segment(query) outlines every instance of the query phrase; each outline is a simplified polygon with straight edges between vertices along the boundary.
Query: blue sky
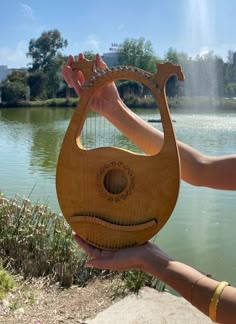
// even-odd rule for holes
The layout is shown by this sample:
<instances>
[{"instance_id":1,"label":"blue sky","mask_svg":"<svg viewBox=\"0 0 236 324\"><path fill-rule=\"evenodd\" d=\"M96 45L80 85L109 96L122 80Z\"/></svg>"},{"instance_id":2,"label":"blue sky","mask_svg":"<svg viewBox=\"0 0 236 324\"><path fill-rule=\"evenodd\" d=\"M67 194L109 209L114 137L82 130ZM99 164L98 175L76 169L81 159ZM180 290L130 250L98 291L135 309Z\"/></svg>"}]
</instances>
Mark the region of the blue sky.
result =
<instances>
[{"instance_id":1,"label":"blue sky","mask_svg":"<svg viewBox=\"0 0 236 324\"><path fill-rule=\"evenodd\" d=\"M1 1L0 38L0 65L8 65L8 67L19 67L26 66L29 61L26 56L30 39L40 37L41 33L52 29L58 29L64 38L68 40L68 47L62 52L67 55L74 54L86 50L91 50L102 54L109 51L111 43L120 43L127 38L138 38L143 37L147 40L151 41L156 54L162 58L170 47L184 52L193 57L198 54L203 54L210 50L212 50L226 61L228 49L236 51L236 21L235 17L236 7L236 0L122 0L117 1L109 0L83 0L46 0L9 0Z\"/></svg>"}]
</instances>

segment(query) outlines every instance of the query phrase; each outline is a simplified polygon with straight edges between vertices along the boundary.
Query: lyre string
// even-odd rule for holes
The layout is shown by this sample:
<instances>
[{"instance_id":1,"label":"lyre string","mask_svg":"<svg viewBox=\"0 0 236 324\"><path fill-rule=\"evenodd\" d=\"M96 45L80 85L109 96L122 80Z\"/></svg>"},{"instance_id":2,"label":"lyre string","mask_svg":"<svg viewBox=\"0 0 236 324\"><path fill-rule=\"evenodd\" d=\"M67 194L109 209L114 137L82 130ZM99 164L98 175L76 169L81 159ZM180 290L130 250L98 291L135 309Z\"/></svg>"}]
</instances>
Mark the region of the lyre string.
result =
<instances>
[{"instance_id":1,"label":"lyre string","mask_svg":"<svg viewBox=\"0 0 236 324\"><path fill-rule=\"evenodd\" d=\"M89 109L81 135L84 148L88 150L96 148L109 146L128 149L131 151L140 153L141 150L134 145L129 139L116 128L105 118L100 114ZM107 190L115 195L119 192L122 185L120 182L122 176L120 173L113 170L104 184ZM126 225L131 225L138 224L139 220L136 212L144 202L141 200L135 202L131 202L130 210L134 211L126 220ZM111 204L112 214L114 215L113 219L116 224L122 224L122 220L119 214L119 203L113 202ZM95 94L93 100L99 112L105 109L112 109L113 107L108 103L108 107L103 107L101 102ZM93 201L92 201L87 214L95 220L98 217L97 212L93 206ZM89 193L96 189L92 187L91 182L89 187L87 182L85 185L87 199L88 201ZM131 138L135 138L135 129L131 129ZM95 230L93 239L97 242L97 234ZM86 180L88 183L88 176L86 176ZM102 215L98 215L100 216L102 219Z\"/></svg>"}]
</instances>

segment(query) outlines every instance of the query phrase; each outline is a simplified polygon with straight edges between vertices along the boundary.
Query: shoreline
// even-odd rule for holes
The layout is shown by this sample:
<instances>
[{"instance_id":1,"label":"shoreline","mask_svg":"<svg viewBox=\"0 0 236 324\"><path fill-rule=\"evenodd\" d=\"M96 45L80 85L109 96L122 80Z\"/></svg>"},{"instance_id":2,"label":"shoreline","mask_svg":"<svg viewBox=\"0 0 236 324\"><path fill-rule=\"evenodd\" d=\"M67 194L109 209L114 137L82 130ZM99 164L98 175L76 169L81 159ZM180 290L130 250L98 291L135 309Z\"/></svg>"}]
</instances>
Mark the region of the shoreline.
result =
<instances>
[{"instance_id":1,"label":"shoreline","mask_svg":"<svg viewBox=\"0 0 236 324\"><path fill-rule=\"evenodd\" d=\"M173 98L168 98L168 104L170 109L177 109L183 111L200 111L209 111L209 107L214 108L218 111L231 110L236 111L236 98L216 98L216 99L208 97L175 97ZM70 107L72 108L78 106L79 98L54 98L52 99L43 100L27 101L23 101L16 103L0 103L0 108L28 108L41 107L39 108L48 107L58 107L65 108ZM135 109L155 109L157 108L155 100L149 100L141 99L139 100L124 100L125 104L130 108Z\"/></svg>"}]
</instances>

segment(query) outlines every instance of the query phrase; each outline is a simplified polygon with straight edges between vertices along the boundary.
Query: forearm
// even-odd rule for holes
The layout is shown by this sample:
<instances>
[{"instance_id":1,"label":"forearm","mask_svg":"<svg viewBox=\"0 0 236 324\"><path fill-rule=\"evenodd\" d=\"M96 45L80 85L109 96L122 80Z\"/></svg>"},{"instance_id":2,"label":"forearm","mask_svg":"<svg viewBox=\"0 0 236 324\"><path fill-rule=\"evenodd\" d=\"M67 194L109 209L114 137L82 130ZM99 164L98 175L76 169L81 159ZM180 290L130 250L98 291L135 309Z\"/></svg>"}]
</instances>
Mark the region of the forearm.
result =
<instances>
[{"instance_id":1,"label":"forearm","mask_svg":"<svg viewBox=\"0 0 236 324\"><path fill-rule=\"evenodd\" d=\"M159 271L154 264L150 267L149 271L152 275L160 279L168 285L178 292L182 296L205 314L208 315L208 307L214 290L217 285L217 281L207 278L205 279L204 275L200 272L182 263L175 261L171 261L168 266L168 267L162 275L161 278L159 278ZM203 289L200 288L200 284L203 284L205 280L210 281L210 284ZM200 278L202 278L197 284L193 287L194 283ZM155 262L154 258L152 262Z\"/></svg>"},{"instance_id":2,"label":"forearm","mask_svg":"<svg viewBox=\"0 0 236 324\"><path fill-rule=\"evenodd\" d=\"M164 271L160 271L160 262L159 258L152 258L152 262L148 267L148 272L166 283L197 308L206 315L209 316L209 306L216 287L219 283L218 281L208 277L196 270L180 262L174 261L170 261L167 267ZM236 289L228 286L224 288L220 298L217 309L217 322L227 324L233 324L236 317Z\"/></svg>"},{"instance_id":3,"label":"forearm","mask_svg":"<svg viewBox=\"0 0 236 324\"><path fill-rule=\"evenodd\" d=\"M219 189L232 190L236 190L236 155L217 157L206 156L190 146L178 141L177 142L179 151L181 166L181 176L184 181L196 186L204 186ZM122 101L118 99L116 107L113 108L111 112L107 117L114 125L136 145L147 154L154 154L160 151L163 145L164 138L164 134L143 120L126 107Z\"/></svg>"},{"instance_id":4,"label":"forearm","mask_svg":"<svg viewBox=\"0 0 236 324\"><path fill-rule=\"evenodd\" d=\"M180 157L182 179L189 183L193 185L225 190L236 190L236 155L212 156L206 156L190 146L178 141L178 145Z\"/></svg>"},{"instance_id":5,"label":"forearm","mask_svg":"<svg viewBox=\"0 0 236 324\"><path fill-rule=\"evenodd\" d=\"M157 130L147 123L144 120L127 108L120 98L117 102L116 106L112 108L112 109L106 117L113 124L128 138L144 152L147 154L154 154L160 151L161 147L162 147L164 138L163 133Z\"/></svg>"}]
</instances>

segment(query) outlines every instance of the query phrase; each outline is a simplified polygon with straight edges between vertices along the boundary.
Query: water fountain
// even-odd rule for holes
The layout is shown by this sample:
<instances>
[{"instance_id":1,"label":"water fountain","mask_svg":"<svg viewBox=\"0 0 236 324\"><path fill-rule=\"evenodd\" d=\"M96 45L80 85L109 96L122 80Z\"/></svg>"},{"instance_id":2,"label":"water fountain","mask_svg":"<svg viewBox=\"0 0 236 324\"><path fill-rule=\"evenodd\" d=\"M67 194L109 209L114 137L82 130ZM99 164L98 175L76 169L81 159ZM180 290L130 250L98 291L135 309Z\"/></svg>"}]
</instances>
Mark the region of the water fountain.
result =
<instances>
[{"instance_id":1,"label":"water fountain","mask_svg":"<svg viewBox=\"0 0 236 324\"><path fill-rule=\"evenodd\" d=\"M219 90L221 86L219 76L221 72L219 69L219 62L211 49L214 42L214 12L213 3L208 0L186 0L186 14L185 35L185 39L189 46L189 51L190 55L187 61L183 62L183 68L186 76L186 80L184 86L184 94L187 96L195 96L200 97L207 96L211 98L211 106L217 101L215 100L219 95Z\"/></svg>"}]
</instances>

